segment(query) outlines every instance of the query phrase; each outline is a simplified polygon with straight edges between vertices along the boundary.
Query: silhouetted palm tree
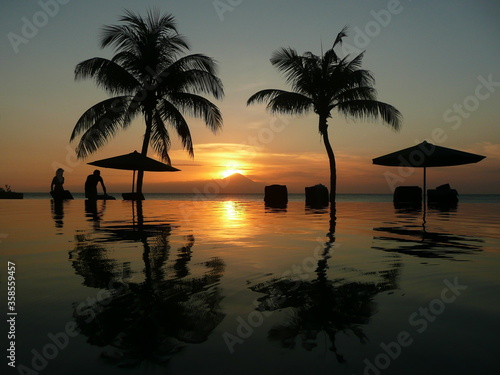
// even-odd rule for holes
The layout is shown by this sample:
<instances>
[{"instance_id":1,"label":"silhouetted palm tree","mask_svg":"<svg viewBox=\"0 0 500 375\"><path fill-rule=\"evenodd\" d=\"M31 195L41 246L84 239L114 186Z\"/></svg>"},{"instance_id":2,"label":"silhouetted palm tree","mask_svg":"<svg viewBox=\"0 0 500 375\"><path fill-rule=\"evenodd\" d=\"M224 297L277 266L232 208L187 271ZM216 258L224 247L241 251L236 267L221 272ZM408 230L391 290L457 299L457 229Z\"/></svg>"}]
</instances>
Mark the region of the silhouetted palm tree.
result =
<instances>
[{"instance_id":1,"label":"silhouetted palm tree","mask_svg":"<svg viewBox=\"0 0 500 375\"><path fill-rule=\"evenodd\" d=\"M267 109L272 113L295 114L305 113L313 110L319 117L319 132L323 139L329 159L331 175L330 180L330 202L335 202L336 186L336 167L334 153L329 140L327 119L331 117L331 113L335 110L346 117L357 119L376 119L380 118L396 130L400 128L402 117L399 111L391 105L377 101L374 86L374 78L369 71L361 69L361 65L364 52L351 59L347 56L343 58L339 57L334 50L346 35L346 27L337 36L332 47L319 57L310 52L299 55L293 48L283 48L274 52L271 58L271 63L286 76L287 83L291 85L292 91L288 91L276 89L268 89L257 92L248 99L247 104L258 102L267 102Z\"/></svg>"},{"instance_id":2,"label":"silhouetted palm tree","mask_svg":"<svg viewBox=\"0 0 500 375\"><path fill-rule=\"evenodd\" d=\"M75 69L75 79L93 78L97 84L113 96L93 106L84 113L76 123L70 139L74 140L81 133L82 135L76 150L78 158L83 158L94 152L114 136L119 128L126 128L137 115L142 114L145 121L146 129L142 147L142 154L147 155L149 143L163 160L170 164L168 152L170 141L167 125L173 127L179 136L185 149L194 157L192 140L188 124L183 115L191 115L202 119L215 134L222 126L222 115L216 106L200 94L211 94L218 100L224 95L221 80L216 75L216 64L211 58L201 54L195 54L179 57L180 53L189 49L186 39L177 33L173 15L161 15L157 12L149 11L145 19L126 10L120 25L104 27L101 42L101 49L112 45L117 53L110 59L96 57L79 63ZM137 192L142 192L143 172L139 171L137 181Z\"/></svg>"}]
</instances>

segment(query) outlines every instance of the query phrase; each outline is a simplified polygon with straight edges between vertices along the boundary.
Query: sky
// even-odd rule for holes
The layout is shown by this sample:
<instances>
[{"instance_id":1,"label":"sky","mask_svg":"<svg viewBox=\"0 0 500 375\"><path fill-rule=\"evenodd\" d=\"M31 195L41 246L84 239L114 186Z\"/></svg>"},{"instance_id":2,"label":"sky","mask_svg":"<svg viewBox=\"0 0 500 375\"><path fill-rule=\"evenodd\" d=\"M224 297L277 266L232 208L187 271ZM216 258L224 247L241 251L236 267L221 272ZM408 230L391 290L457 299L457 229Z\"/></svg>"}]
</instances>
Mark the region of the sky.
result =
<instances>
[{"instance_id":1,"label":"sky","mask_svg":"<svg viewBox=\"0 0 500 375\"><path fill-rule=\"evenodd\" d=\"M109 96L91 81L74 81L74 68L80 62L92 57L112 57L113 49L99 49L100 31L104 25L117 24L125 9L145 15L149 8L172 14L176 19L178 31L190 41L191 53L204 53L217 61L226 96L220 101L211 98L222 112L224 127L217 135L210 132L200 120L188 118L194 142L195 157L191 158L176 139L170 152L173 166L182 170L174 173L145 173L144 192L192 192L196 182L222 178L232 171L238 171L258 183L287 185L290 192L304 192L304 187L321 183L328 186L329 176L328 159L318 131L318 121L314 114L299 116L275 116L267 112L264 104L247 106L246 101L255 92L268 88L288 89L283 77L269 62L272 52L283 47L293 47L300 53L310 51L316 54L331 47L338 32L347 25L349 29L340 53L355 55L365 50L363 66L374 74L379 100L394 105L405 117L399 133L379 122L352 121L334 113L329 122L329 132L337 163L337 193L391 193L397 185L422 185L422 170L372 165L373 158L426 141L442 146L480 154L487 157L478 164L427 169L428 188L448 183L460 193L500 193L500 51L498 47L500 2L486 0L433 1L429 0L352 1L342 0L185 0L181 1L85 0L44 0L34 1L2 0L0 7L0 186L7 185L17 192L48 192L56 168L65 169L65 189L81 193L87 175L96 169L86 163L140 149L145 127L140 117L129 128L121 132L99 151L83 160L75 159L75 143L68 142L75 123L85 110ZM108 169L101 169L109 193L131 191L132 172ZM157 158L151 150L148 155Z\"/></svg>"}]
</instances>

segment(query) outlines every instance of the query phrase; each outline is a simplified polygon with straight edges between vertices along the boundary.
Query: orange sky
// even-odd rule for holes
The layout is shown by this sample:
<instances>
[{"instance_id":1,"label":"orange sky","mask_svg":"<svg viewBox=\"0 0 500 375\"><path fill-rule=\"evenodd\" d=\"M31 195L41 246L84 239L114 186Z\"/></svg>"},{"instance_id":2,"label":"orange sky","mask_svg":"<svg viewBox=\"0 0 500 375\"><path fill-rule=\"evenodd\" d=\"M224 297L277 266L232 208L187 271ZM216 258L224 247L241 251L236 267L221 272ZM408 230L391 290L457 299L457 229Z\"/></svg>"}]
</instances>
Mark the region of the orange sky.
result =
<instances>
[{"instance_id":1,"label":"orange sky","mask_svg":"<svg viewBox=\"0 0 500 375\"><path fill-rule=\"evenodd\" d=\"M246 100L256 91L267 88L287 88L283 78L268 62L272 52L280 47L293 46L301 53L309 50L319 55L321 43L327 47L346 23L351 27L344 46L346 54L366 50L363 67L373 71L380 100L392 104L402 112L404 119L402 130L396 133L382 124L347 121L335 114L330 121L330 137L337 157L339 193L391 193L393 185L422 185L422 170L400 173L397 168L373 166L371 159L426 140L442 146L485 155L486 159L475 165L428 169L428 187L449 183L461 193L500 193L500 119L498 108L500 93L500 53L497 47L500 27L494 15L498 13L498 3L467 0L453 7L440 3L402 1L386 22L380 22L381 15L387 15L387 1L345 2L304 1L286 8L265 1L245 2L222 16L215 11L210 2L194 5L189 2L160 3L155 1L110 0L98 13L93 2L72 2L60 7L59 12L27 42L14 47L7 37L1 40L0 145L0 187L6 184L21 192L48 192L55 168L65 168L66 189L81 193L86 176L94 170L87 162L140 150L144 128L143 120L138 119L125 131L121 132L98 152L84 160L76 160L69 136L76 121L87 108L108 96L92 82L74 82L73 71L77 63L94 56L110 57L112 52L97 47L101 25L116 23L124 7L143 14L149 5L171 13L177 18L179 31L191 41L191 53L206 53L218 61L226 95L218 104L224 119L224 130L215 136L198 120L189 119L195 147L195 159L190 159L177 140L173 142L171 152L172 165L183 171L174 173L146 173L144 192L193 192L193 182L223 177L226 170L236 170L258 182L287 185L290 192L303 192L304 187L329 181L328 160L317 129L317 119L314 115L276 118L267 113L264 105L245 106ZM22 32L22 22L40 11L37 4L8 1L0 6L0 30L3 35ZM110 193L130 191L132 172L101 169ZM256 16L264 27L254 28ZM307 28L293 26L306 23Z\"/></svg>"},{"instance_id":2,"label":"orange sky","mask_svg":"<svg viewBox=\"0 0 500 375\"><path fill-rule=\"evenodd\" d=\"M184 150L174 150L171 155L174 165L182 172L147 172L145 176L144 192L195 192L194 188L200 186L199 181L208 181L225 177L229 171L238 172L257 182L268 184L286 184L291 192L304 192L304 187L322 183L328 186L329 177L328 160L325 152L321 149L316 152L289 153L272 151L267 148L260 149L249 145L226 143L213 143L196 146L196 155L194 160L190 159ZM369 153L360 156L338 153L337 158L338 193L391 193L393 187L400 185L422 185L422 169L416 167L412 170L372 165ZM500 182L497 163L500 158L500 147L485 143L469 151L489 155L489 158L482 161L482 169L475 164L461 166L437 168L428 168L427 176L429 188L445 183L450 183L464 193L497 193ZM66 156L53 162L53 166L65 168L66 188L74 192L82 192L86 176L96 168L76 159L69 148ZM35 170L29 175L20 170L13 173L20 187L17 191L47 191L51 179L50 168L45 170ZM131 189L132 172L128 171L100 168L109 192L125 192ZM108 150L88 159L94 160L119 154ZM492 185L483 185L486 173ZM32 183L43 180L46 185Z\"/></svg>"}]
</instances>

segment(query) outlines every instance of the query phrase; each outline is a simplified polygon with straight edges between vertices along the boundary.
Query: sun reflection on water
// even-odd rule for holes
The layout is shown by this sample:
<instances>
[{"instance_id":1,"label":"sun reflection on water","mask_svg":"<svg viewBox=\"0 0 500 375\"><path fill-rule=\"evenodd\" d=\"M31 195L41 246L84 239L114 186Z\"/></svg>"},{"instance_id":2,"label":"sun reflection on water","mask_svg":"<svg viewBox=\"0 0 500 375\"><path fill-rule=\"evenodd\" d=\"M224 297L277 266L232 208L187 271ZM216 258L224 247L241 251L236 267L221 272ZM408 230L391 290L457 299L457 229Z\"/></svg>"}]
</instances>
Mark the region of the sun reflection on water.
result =
<instances>
[{"instance_id":1,"label":"sun reflection on water","mask_svg":"<svg viewBox=\"0 0 500 375\"><path fill-rule=\"evenodd\" d=\"M244 217L244 210L241 205L241 204L235 201L226 201L222 202L223 211L223 215L225 220L231 223L233 223L236 221L241 221Z\"/></svg>"}]
</instances>

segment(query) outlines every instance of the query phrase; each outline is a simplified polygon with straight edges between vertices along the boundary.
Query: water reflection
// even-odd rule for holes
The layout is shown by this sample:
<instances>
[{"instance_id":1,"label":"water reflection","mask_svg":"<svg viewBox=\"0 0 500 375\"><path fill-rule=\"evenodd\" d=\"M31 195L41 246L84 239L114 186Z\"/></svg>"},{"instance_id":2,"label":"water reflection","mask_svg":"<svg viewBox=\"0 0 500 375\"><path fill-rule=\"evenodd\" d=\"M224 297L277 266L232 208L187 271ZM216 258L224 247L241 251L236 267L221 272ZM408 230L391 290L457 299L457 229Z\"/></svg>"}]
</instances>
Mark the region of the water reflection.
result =
<instances>
[{"instance_id":1,"label":"water reflection","mask_svg":"<svg viewBox=\"0 0 500 375\"><path fill-rule=\"evenodd\" d=\"M341 277L329 279L328 262L335 245L336 210L334 205L329 213L330 217L327 238L314 271L315 276L313 280L305 280L299 276L274 278L268 281L251 286L250 290L265 294L258 299L259 303L257 310L262 311L274 311L286 308L289 313L287 319L276 325L268 331L268 339L279 344L285 348L294 348L298 342L303 349L310 351L319 345L323 340L324 333L328 339L329 349L333 351L339 363L346 362L341 349L337 348L336 342L338 333L353 333L362 343L366 342L367 337L363 330L363 325L367 325L377 309L374 299L379 293L398 288L401 264L397 259L386 269L372 270L369 281L365 273L358 271L359 276L363 281L351 280Z\"/></svg>"},{"instance_id":2,"label":"water reflection","mask_svg":"<svg viewBox=\"0 0 500 375\"><path fill-rule=\"evenodd\" d=\"M396 209L395 213L398 219L396 223L392 222L372 229L379 234L373 237L374 242L372 248L389 252L393 252L425 258L439 258L453 260L465 260L463 257L459 259L459 255L466 255L475 253L482 250L484 240L471 236L455 234L438 229L435 224L429 224L428 219L430 213L434 217L440 220L460 220L454 215L450 215L457 211L453 208L446 207L445 209L433 210L429 212L416 209Z\"/></svg>"},{"instance_id":3,"label":"water reflection","mask_svg":"<svg viewBox=\"0 0 500 375\"><path fill-rule=\"evenodd\" d=\"M163 365L187 343L200 343L206 341L209 335L225 316L220 304L223 297L217 285L225 272L224 260L215 257L202 263L192 263L196 240L194 235L176 236L173 223L150 223L142 214L142 202L132 202L134 220L119 222L101 222L101 226L88 233L78 233L75 237L75 247L69 253L75 273L83 278L83 284L89 287L101 289L94 298L74 303L73 316L82 334L87 336L89 344L105 348L102 355L107 361L119 367L135 367L151 364ZM137 250L141 250L142 256L137 256Z\"/></svg>"},{"instance_id":4,"label":"water reflection","mask_svg":"<svg viewBox=\"0 0 500 375\"><path fill-rule=\"evenodd\" d=\"M240 202L229 200L227 201L220 202L221 206L221 213L220 217L223 223L224 227L229 228L239 228L247 224L245 220L246 216L244 204Z\"/></svg>"},{"instance_id":5,"label":"water reflection","mask_svg":"<svg viewBox=\"0 0 500 375\"><path fill-rule=\"evenodd\" d=\"M61 200L57 199L55 200L51 200L51 209L52 217L54 221L54 224L56 228L63 228L64 224L64 204L68 201L64 200Z\"/></svg>"},{"instance_id":6,"label":"water reflection","mask_svg":"<svg viewBox=\"0 0 500 375\"><path fill-rule=\"evenodd\" d=\"M85 216L89 222L91 222L94 229L100 229L100 223L104 215L106 208L106 200L92 200L86 199L84 202L85 212Z\"/></svg>"},{"instance_id":7,"label":"water reflection","mask_svg":"<svg viewBox=\"0 0 500 375\"><path fill-rule=\"evenodd\" d=\"M287 212L287 208L285 205L284 207L280 206L275 206L265 205L265 213L285 213Z\"/></svg>"},{"instance_id":8,"label":"water reflection","mask_svg":"<svg viewBox=\"0 0 500 375\"><path fill-rule=\"evenodd\" d=\"M94 242L94 238L87 234L77 234L75 237L75 248L69 252L69 257L76 274L84 278L83 285L94 288L106 289L115 279L120 268L125 269L125 264L121 265L115 260L108 258L108 249L105 247ZM120 272L123 276L125 272Z\"/></svg>"}]
</instances>

